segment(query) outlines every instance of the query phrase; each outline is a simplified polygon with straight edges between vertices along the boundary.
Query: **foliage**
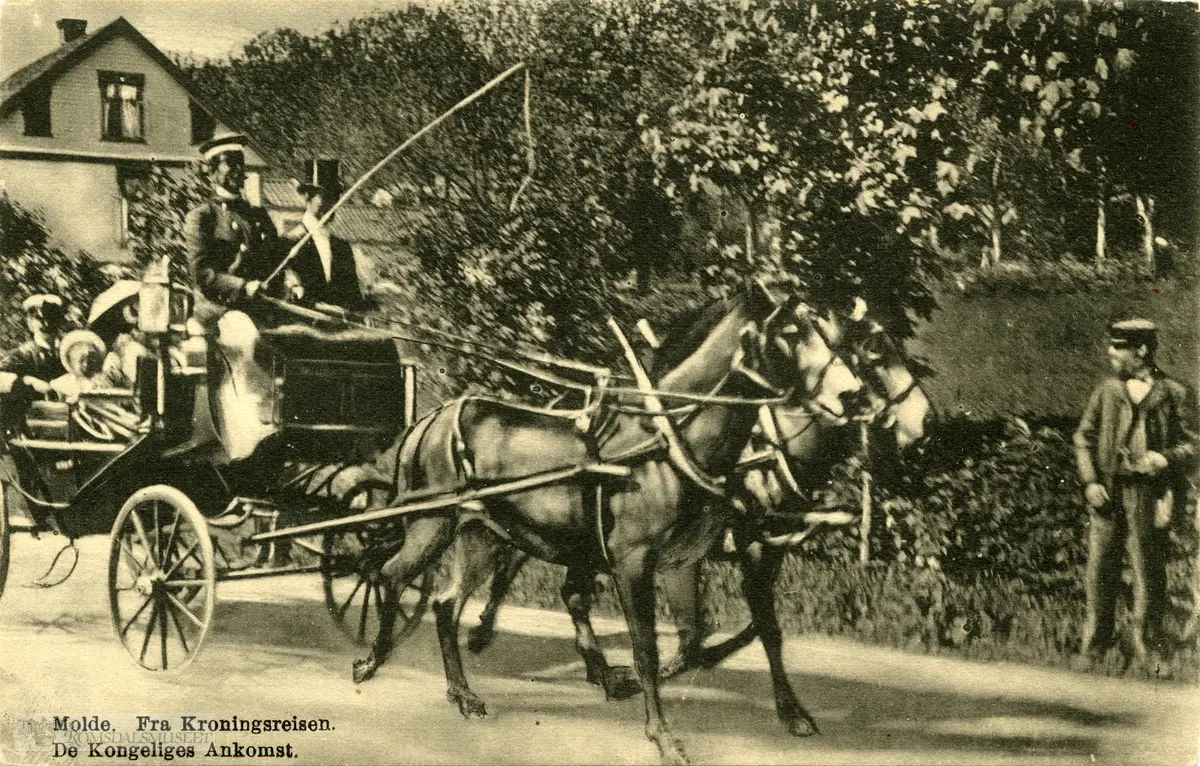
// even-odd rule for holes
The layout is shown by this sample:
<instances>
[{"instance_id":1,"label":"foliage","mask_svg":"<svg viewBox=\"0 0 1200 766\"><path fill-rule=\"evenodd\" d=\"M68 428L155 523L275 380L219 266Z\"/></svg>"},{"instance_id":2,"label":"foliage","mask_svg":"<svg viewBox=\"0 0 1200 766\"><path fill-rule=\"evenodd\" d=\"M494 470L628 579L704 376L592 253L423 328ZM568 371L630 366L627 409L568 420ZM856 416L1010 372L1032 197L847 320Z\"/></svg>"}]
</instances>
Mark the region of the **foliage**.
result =
<instances>
[{"instance_id":1,"label":"foliage","mask_svg":"<svg viewBox=\"0 0 1200 766\"><path fill-rule=\"evenodd\" d=\"M0 322L0 341L7 348L26 340L20 305L24 298L37 293L52 293L61 296L67 303L70 317L77 322L83 319L92 298L110 283L99 264L84 253L67 253L55 246L41 216L22 207L0 190L0 302L6 309Z\"/></svg>"},{"instance_id":2,"label":"foliage","mask_svg":"<svg viewBox=\"0 0 1200 766\"><path fill-rule=\"evenodd\" d=\"M169 258L174 273L181 278L189 272L184 240L184 221L189 210L209 197L210 191L199 162L180 170L175 170L152 162L147 182L136 191L129 205L129 232L130 244L136 263L141 267L165 257Z\"/></svg>"}]
</instances>

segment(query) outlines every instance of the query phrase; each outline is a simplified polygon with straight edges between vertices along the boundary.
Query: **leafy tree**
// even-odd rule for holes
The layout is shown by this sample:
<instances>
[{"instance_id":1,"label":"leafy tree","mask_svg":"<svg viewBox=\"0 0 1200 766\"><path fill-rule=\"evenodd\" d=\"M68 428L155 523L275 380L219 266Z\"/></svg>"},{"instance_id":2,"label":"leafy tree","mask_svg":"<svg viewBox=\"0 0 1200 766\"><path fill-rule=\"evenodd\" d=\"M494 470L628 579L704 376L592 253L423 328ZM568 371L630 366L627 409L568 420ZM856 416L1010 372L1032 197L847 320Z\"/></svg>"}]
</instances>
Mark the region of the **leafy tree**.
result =
<instances>
[{"instance_id":1,"label":"leafy tree","mask_svg":"<svg viewBox=\"0 0 1200 766\"><path fill-rule=\"evenodd\" d=\"M210 190L201 164L196 162L179 171L152 162L148 179L129 204L129 233L131 249L138 265L143 267L164 257L169 257L173 275L188 282L189 266L184 245L184 221L189 210L210 196Z\"/></svg>"},{"instance_id":2,"label":"leafy tree","mask_svg":"<svg viewBox=\"0 0 1200 766\"><path fill-rule=\"evenodd\" d=\"M910 336L914 316L928 316L934 305L928 286L942 269L936 253L924 245L962 152L947 104L959 87L961 37L954 36L955 6L930 3L917 6L866 5L837 9L821 3L722 3L709 48L664 120L649 120L643 137L659 168L660 180L669 193L696 192L707 182L732 193L748 211L748 246L726 248L726 280L736 274L770 271L796 276L820 300L841 305L857 294L866 297L895 333ZM779 245L750 252L761 215L777 220Z\"/></svg>"},{"instance_id":3,"label":"leafy tree","mask_svg":"<svg viewBox=\"0 0 1200 766\"><path fill-rule=\"evenodd\" d=\"M42 218L37 212L25 209L0 190L0 303L7 307L0 322L0 339L6 347L11 347L26 339L20 303L30 295L40 293L58 294L67 303L70 314L77 322L82 320L94 296L109 285L109 280L95 260L83 253L68 253L55 246Z\"/></svg>"}]
</instances>

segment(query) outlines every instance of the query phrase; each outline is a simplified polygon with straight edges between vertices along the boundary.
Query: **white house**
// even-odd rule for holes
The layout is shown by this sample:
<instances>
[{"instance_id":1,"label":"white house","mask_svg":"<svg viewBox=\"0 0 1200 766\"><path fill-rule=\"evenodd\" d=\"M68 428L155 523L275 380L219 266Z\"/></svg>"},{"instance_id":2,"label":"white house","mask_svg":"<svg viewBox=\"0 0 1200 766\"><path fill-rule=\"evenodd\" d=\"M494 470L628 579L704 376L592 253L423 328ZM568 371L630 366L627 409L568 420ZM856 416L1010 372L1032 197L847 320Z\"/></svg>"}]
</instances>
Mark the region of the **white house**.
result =
<instances>
[{"instance_id":1,"label":"white house","mask_svg":"<svg viewBox=\"0 0 1200 766\"><path fill-rule=\"evenodd\" d=\"M126 260L127 200L148 172L150 162L181 166L198 158L196 146L220 130L237 129L192 91L176 65L122 17L88 34L85 20L59 19L61 43L55 50L18 70L0 84L0 184L11 198L26 208L39 211L61 247L82 250L103 261ZM258 205L261 172L266 164L263 152L252 144L246 152L248 175L245 196Z\"/></svg>"}]
</instances>

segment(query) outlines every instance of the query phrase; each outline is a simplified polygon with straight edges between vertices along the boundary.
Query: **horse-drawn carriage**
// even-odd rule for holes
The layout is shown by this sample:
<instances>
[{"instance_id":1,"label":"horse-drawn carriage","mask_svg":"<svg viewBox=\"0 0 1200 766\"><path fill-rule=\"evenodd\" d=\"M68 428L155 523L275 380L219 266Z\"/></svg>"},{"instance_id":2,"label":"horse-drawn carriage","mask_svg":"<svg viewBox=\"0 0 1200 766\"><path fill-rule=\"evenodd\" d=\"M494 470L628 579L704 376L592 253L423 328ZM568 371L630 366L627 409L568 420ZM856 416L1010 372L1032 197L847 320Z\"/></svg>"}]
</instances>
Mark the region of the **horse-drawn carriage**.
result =
<instances>
[{"instance_id":1,"label":"horse-drawn carriage","mask_svg":"<svg viewBox=\"0 0 1200 766\"><path fill-rule=\"evenodd\" d=\"M233 378L229 361L210 349L189 323L190 292L163 279L147 279L130 299L137 302L137 329L145 344L132 389L96 389L62 401L9 402L5 412L6 475L0 485L0 594L8 573L13 528L61 534L71 542L84 535L111 535L108 573L112 618L117 635L138 665L151 670L173 670L186 666L200 649L212 621L216 581L319 571L330 613L346 632L362 642L374 624L374 603L381 597L369 556L402 540L403 527L384 523L286 542L254 540L256 534L351 513L370 493L388 488L386 478L362 468L414 420L415 369L385 334L323 332L300 324L262 331L254 346L261 391L252 408L221 408L222 391L247 383ZM396 630L406 634L420 622L430 583L417 577L404 600L406 610ZM254 453L232 460L225 445L248 433L256 435ZM11 515L23 501L25 525Z\"/></svg>"},{"instance_id":2,"label":"horse-drawn carriage","mask_svg":"<svg viewBox=\"0 0 1200 766\"><path fill-rule=\"evenodd\" d=\"M668 761L682 756L659 711L652 580L656 567L692 565L732 526L754 621L750 629L762 636L771 662L778 713L794 735L816 731L782 672L772 588L780 557L761 552L772 542L760 517L746 510L749 494L725 479L775 465L787 479L784 455L808 430L783 434L759 409L792 403L812 420L846 424L867 408L862 384L813 315L793 295L777 298L763 287L710 307L655 355L651 377L617 325L610 322L634 374L621 382L602 370L578 409L535 407L484 396L463 397L415 419L415 366L399 356L395 335L362 327L330 331L303 324L262 331L250 344L205 349L188 329L189 292L149 278L139 289L137 322L146 344L131 391L91 391L68 403L35 403L7 425L4 443L15 472L3 482L4 495L24 498L35 532L48 529L68 536L110 533L108 581L114 630L132 658L147 670L176 670L194 659L211 625L217 581L319 571L333 619L372 653L353 668L356 682L373 676L397 642L415 629L429 600L435 564L459 540L458 591L446 590L433 603L452 699L465 715L483 714L484 705L467 686L455 638L465 596L481 583L488 559L461 560L464 526L482 528L525 551L569 567L564 596L581 638L590 632L580 597L597 571L611 572L626 611L648 714L647 733ZM889 376L894 363L860 344L861 369L879 371L878 410L898 410L919 392L911 375ZM606 686L626 680L581 642L592 679ZM770 449L738 465L757 423ZM0 531L0 572L7 572L10 528L6 501ZM241 390L232 408L223 396ZM776 545L797 538L774 534Z\"/></svg>"}]
</instances>

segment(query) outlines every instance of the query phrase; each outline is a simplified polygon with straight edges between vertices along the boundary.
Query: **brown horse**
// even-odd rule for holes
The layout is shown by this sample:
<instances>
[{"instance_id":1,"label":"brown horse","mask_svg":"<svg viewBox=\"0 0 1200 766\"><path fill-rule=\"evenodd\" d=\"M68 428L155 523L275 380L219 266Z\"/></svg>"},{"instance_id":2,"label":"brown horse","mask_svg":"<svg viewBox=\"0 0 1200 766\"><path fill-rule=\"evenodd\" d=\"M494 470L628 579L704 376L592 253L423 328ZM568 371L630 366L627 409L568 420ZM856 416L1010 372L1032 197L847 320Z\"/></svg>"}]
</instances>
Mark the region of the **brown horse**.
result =
<instances>
[{"instance_id":1,"label":"brown horse","mask_svg":"<svg viewBox=\"0 0 1200 766\"><path fill-rule=\"evenodd\" d=\"M411 430L398 451L398 470L404 469L406 490L505 480L576 464L624 463L632 474L618 484L585 476L469 504L450 514L413 519L401 548L381 569L386 582L379 633L368 659L355 663L355 681L369 679L389 654L398 593L448 549L461 525L476 520L531 555L584 571L610 571L625 612L646 707L646 733L666 762L687 762L681 745L673 737L660 707L655 626L654 569L690 564L702 557L733 520L730 502L709 503L723 476L733 471L756 419L757 399L800 385L808 398L832 419L853 415L844 399L854 399L862 384L830 350L808 314L793 300L779 306L765 292L755 291L711 307L685 335L690 348L677 354L658 383L663 400L671 401L668 392L705 396L709 400L694 407L687 418L669 426L647 397L627 398L599 435L580 432L572 419L479 397L461 399L430 414ZM458 589L442 594L433 604L450 697L465 716L485 715L485 704L469 689L458 648L458 591L468 592L491 572L468 567L458 573ZM795 734L814 734L815 726L784 678L787 714ZM456 559L469 564L481 559L469 556ZM659 434L671 447L661 449Z\"/></svg>"},{"instance_id":2,"label":"brown horse","mask_svg":"<svg viewBox=\"0 0 1200 766\"><path fill-rule=\"evenodd\" d=\"M826 484L831 468L859 448L858 432L802 406L763 407L757 431L746 451L747 456L783 455L787 463L760 460L744 471L743 481L760 514L761 536L796 524L811 504L810 496ZM929 400L901 350L879 323L868 318L864 302L846 316L829 312L818 321L826 340L851 363L852 370L868 384L872 411L872 470L898 465L900 454L923 439L930 417L934 414ZM763 629L771 636L779 632L776 623L759 626L756 620L721 644L704 648L699 609L699 565L693 565L662 572L666 594L678 630L679 646L675 656L661 668L664 680L692 667L711 667L751 642ZM576 647L585 660L589 680L603 687L609 699L622 699L640 690L625 668L608 666L588 620L592 573L569 569L562 595L576 627ZM496 545L492 551L494 566L490 596L478 624L469 633L468 648L480 652L493 640L496 614L512 582L528 557L509 545ZM735 556L743 566L744 588L771 591L785 549L766 547L754 554L739 550ZM489 550L482 539L473 548L479 555ZM780 717L789 724L784 706L779 708ZM775 679L776 689L783 688L779 678ZM776 699L786 705L786 694Z\"/></svg>"}]
</instances>

